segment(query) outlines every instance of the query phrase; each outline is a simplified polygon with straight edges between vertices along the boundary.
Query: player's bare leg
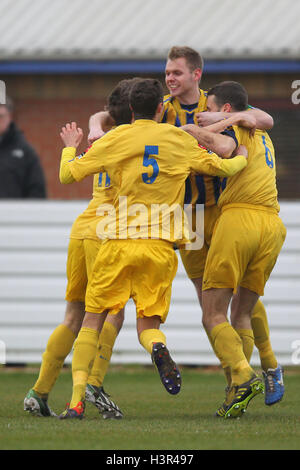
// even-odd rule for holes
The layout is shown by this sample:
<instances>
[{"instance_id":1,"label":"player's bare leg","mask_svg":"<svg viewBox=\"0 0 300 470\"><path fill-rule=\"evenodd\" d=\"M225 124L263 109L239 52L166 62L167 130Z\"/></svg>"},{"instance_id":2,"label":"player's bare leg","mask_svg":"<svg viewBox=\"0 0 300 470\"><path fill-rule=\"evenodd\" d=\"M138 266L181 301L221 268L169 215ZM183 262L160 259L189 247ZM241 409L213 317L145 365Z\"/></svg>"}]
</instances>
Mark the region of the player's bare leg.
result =
<instances>
[{"instance_id":1,"label":"player's bare leg","mask_svg":"<svg viewBox=\"0 0 300 470\"><path fill-rule=\"evenodd\" d=\"M199 302L199 303L202 308L202 284L203 278L201 277L199 278L190 279L193 283L195 287Z\"/></svg>"},{"instance_id":2,"label":"player's bare leg","mask_svg":"<svg viewBox=\"0 0 300 470\"><path fill-rule=\"evenodd\" d=\"M75 302L67 302L66 305L66 310L64 319L63 324L72 331L73 331L74 335L77 336L80 330L84 316L85 316L85 306L84 302L80 302L79 301Z\"/></svg>"},{"instance_id":3,"label":"player's bare leg","mask_svg":"<svg viewBox=\"0 0 300 470\"><path fill-rule=\"evenodd\" d=\"M251 329L251 318L252 312L259 298L259 295L252 291L248 289L243 287L239 287L236 295L232 298L231 313L231 321L232 325L236 328L246 328Z\"/></svg>"}]
</instances>

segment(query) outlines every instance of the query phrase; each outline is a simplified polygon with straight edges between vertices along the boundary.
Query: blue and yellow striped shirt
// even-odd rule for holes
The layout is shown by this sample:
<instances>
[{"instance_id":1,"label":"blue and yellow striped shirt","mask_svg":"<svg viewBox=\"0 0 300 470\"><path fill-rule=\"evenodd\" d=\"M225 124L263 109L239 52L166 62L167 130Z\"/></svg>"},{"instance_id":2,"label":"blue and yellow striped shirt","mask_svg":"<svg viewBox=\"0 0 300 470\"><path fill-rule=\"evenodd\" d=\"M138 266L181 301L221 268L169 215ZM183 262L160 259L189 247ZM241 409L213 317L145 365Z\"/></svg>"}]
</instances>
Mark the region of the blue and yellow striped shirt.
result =
<instances>
[{"instance_id":1,"label":"blue and yellow striped shirt","mask_svg":"<svg viewBox=\"0 0 300 470\"><path fill-rule=\"evenodd\" d=\"M211 206L217 204L221 191L221 181L219 177L215 177L204 175L191 175L186 181L185 204L205 204L205 206ZM186 124L197 124L196 114L200 112L206 111L207 92L200 89L200 97L198 103L190 105L184 105L180 104L177 98L173 98L169 95L164 96L164 111L162 117L161 122L171 124L180 127Z\"/></svg>"}]
</instances>

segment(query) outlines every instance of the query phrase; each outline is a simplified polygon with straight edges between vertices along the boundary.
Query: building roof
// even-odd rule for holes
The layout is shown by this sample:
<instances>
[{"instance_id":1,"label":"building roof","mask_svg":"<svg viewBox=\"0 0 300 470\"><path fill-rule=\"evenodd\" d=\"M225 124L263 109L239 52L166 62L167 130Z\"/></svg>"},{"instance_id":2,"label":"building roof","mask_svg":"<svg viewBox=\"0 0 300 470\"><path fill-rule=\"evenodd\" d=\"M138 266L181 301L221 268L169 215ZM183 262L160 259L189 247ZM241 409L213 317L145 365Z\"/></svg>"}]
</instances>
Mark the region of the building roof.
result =
<instances>
[{"instance_id":1,"label":"building roof","mask_svg":"<svg viewBox=\"0 0 300 470\"><path fill-rule=\"evenodd\" d=\"M150 0L146 2L139 0L13 0L0 0L0 59L6 60L109 60L164 59L171 45L187 45L196 49L207 59L298 59L300 55L300 29L297 23L300 16L300 3L293 0L261 0L255 3L251 0Z\"/></svg>"}]
</instances>

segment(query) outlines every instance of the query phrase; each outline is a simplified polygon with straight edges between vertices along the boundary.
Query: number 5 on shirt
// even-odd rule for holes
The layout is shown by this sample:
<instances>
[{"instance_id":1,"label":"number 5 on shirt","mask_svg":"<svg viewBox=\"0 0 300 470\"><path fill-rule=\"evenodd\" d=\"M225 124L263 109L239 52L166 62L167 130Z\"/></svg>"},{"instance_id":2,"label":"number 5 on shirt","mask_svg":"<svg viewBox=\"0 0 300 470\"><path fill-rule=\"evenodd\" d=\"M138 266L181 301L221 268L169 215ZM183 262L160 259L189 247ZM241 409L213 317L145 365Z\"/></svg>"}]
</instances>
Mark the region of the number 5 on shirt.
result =
<instances>
[{"instance_id":1,"label":"number 5 on shirt","mask_svg":"<svg viewBox=\"0 0 300 470\"><path fill-rule=\"evenodd\" d=\"M158 155L158 146L154 145L155 146L148 145L150 146L145 146L145 151L143 159L143 166L147 167L151 166L153 170L150 174L146 173L142 173L142 178L144 183L148 184L152 184L156 179L158 175L159 171L159 167L157 162L155 158L153 158L153 155Z\"/></svg>"}]
</instances>

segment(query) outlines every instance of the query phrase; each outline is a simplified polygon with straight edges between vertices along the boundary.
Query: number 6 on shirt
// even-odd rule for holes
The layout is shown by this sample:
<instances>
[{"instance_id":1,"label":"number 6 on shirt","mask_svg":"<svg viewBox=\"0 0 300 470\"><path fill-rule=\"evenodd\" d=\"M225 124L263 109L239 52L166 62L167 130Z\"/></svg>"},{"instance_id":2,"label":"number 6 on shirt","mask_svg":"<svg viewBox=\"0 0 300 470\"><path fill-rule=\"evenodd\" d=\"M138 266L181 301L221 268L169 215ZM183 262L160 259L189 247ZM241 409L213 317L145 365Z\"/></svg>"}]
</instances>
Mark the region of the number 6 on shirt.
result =
<instances>
[{"instance_id":1,"label":"number 6 on shirt","mask_svg":"<svg viewBox=\"0 0 300 470\"><path fill-rule=\"evenodd\" d=\"M274 166L274 161L273 156L270 149L269 148L266 143L266 141L265 136L262 136L262 140L265 150L265 156L267 165L271 168L275 167Z\"/></svg>"},{"instance_id":2,"label":"number 6 on shirt","mask_svg":"<svg viewBox=\"0 0 300 470\"><path fill-rule=\"evenodd\" d=\"M158 175L159 171L159 167L157 162L155 158L150 158L154 155L158 155L158 146L154 145L154 146L150 145L149 146L145 146L145 151L143 159L143 166L147 167L152 166L153 170L151 177L148 173L142 173L142 178L144 183L148 184L152 184L154 182Z\"/></svg>"}]
</instances>

